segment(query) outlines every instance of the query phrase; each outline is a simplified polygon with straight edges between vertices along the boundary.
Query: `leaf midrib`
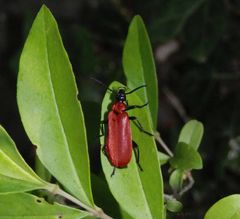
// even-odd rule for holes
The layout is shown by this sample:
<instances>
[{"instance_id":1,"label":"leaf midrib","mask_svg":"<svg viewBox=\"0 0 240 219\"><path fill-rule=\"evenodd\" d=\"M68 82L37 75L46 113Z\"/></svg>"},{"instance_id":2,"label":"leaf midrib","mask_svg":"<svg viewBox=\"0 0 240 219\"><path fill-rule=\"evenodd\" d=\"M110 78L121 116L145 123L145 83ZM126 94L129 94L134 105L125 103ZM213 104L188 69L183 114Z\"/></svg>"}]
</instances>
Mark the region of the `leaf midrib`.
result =
<instances>
[{"instance_id":1,"label":"leaf midrib","mask_svg":"<svg viewBox=\"0 0 240 219\"><path fill-rule=\"evenodd\" d=\"M30 179L32 179L32 181L36 183L37 182L38 184L41 182L34 177L34 176L29 173L19 165L12 159L8 156L1 150L0 151L0 155L1 155L13 165L22 173ZM5 175L1 174L1 175L6 176L12 178L13 178L13 177L9 175ZM24 179L17 178L16 176L16 179L22 180Z\"/></svg>"},{"instance_id":2,"label":"leaf midrib","mask_svg":"<svg viewBox=\"0 0 240 219\"><path fill-rule=\"evenodd\" d=\"M68 139L66 135L66 132L64 128L62 118L61 120L61 115L58 109L58 105L52 80L51 72L51 67L49 63L48 48L47 32L45 18L45 13L44 11L43 21L45 42L45 46L46 52L45 50L47 66L48 70L48 74L50 83L50 88L52 95L53 99L53 103L55 107L58 119L60 123L60 127L63 134L64 141L67 149L67 153L70 163L71 161L71 166L73 169L72 173L73 172L75 177L77 180L77 184L78 184L80 188L82 188L81 185L79 178L76 171L76 168L73 161L71 157L71 153L69 149L69 144ZM83 192L83 194L85 194L83 190L81 189Z\"/></svg>"}]
</instances>

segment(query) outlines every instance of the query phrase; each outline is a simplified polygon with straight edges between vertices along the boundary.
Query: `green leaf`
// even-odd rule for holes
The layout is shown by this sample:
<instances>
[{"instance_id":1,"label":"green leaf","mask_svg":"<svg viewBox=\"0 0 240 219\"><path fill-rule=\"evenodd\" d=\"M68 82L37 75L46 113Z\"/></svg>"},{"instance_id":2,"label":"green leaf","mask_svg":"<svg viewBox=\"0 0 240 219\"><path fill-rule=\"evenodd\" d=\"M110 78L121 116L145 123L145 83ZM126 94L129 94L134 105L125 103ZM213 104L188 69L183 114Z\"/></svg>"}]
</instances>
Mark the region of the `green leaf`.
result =
<instances>
[{"instance_id":1,"label":"green leaf","mask_svg":"<svg viewBox=\"0 0 240 219\"><path fill-rule=\"evenodd\" d=\"M158 158L161 165L165 164L166 163L167 163L170 158L171 157L166 154L159 151L158 152Z\"/></svg>"},{"instance_id":2,"label":"green leaf","mask_svg":"<svg viewBox=\"0 0 240 219\"><path fill-rule=\"evenodd\" d=\"M239 194L235 194L223 198L214 204L207 212L204 218L205 219L216 219L214 218L221 219L239 219L240 217L240 196Z\"/></svg>"},{"instance_id":3,"label":"green leaf","mask_svg":"<svg viewBox=\"0 0 240 219\"><path fill-rule=\"evenodd\" d=\"M173 38L182 31L183 28L185 24L188 19L202 4L205 0L183 0L185 1L179 0L168 0L163 3L158 14L159 14L159 17L155 18L155 19L151 27L151 33L154 37L154 41L159 41L164 42L169 40Z\"/></svg>"},{"instance_id":4,"label":"green leaf","mask_svg":"<svg viewBox=\"0 0 240 219\"><path fill-rule=\"evenodd\" d=\"M175 170L171 173L169 181L169 183L171 187L174 191L177 191L181 189L182 188L183 178L183 171L178 169L176 170Z\"/></svg>"},{"instance_id":5,"label":"green leaf","mask_svg":"<svg viewBox=\"0 0 240 219\"><path fill-rule=\"evenodd\" d=\"M179 137L178 142L183 142L191 146L192 147L196 150L197 150L199 146L202 139L203 134L204 130L202 123L196 120L192 120L188 122L183 126L183 127L180 133Z\"/></svg>"},{"instance_id":6,"label":"green leaf","mask_svg":"<svg viewBox=\"0 0 240 219\"><path fill-rule=\"evenodd\" d=\"M91 176L92 187L94 199L96 204L100 207L109 215L110 215L115 218L121 218L119 206L110 192L107 184L106 181L105 181L99 177L93 174ZM103 199L103 195L104 193L104 197Z\"/></svg>"},{"instance_id":7,"label":"green leaf","mask_svg":"<svg viewBox=\"0 0 240 219\"><path fill-rule=\"evenodd\" d=\"M0 193L20 192L46 188L48 184L39 178L33 171L25 162L19 153L12 139L7 133L1 125L0 127Z\"/></svg>"},{"instance_id":8,"label":"green leaf","mask_svg":"<svg viewBox=\"0 0 240 219\"><path fill-rule=\"evenodd\" d=\"M178 212L180 212L181 211L183 207L182 203L178 201L175 199L171 199L167 201L166 206L167 210L175 213Z\"/></svg>"},{"instance_id":9,"label":"green leaf","mask_svg":"<svg viewBox=\"0 0 240 219\"><path fill-rule=\"evenodd\" d=\"M47 218L48 219L61 219L59 218L73 219L88 218L88 213L56 203L50 204L43 199L29 194L23 193L19 193L15 194L5 194L0 195L0 218L22 219L26 218L37 219Z\"/></svg>"},{"instance_id":10,"label":"green leaf","mask_svg":"<svg viewBox=\"0 0 240 219\"><path fill-rule=\"evenodd\" d=\"M136 15L131 22L128 32L127 38L125 44L123 54L123 67L127 80L127 86L132 89L133 89L141 85L147 84L146 90L140 90L135 93L140 97L140 98L143 103L149 102L149 108L152 120L153 129L156 129L157 122L158 106L158 92L156 72L152 50L150 42L145 26L141 17Z\"/></svg>"},{"instance_id":11,"label":"green leaf","mask_svg":"<svg viewBox=\"0 0 240 219\"><path fill-rule=\"evenodd\" d=\"M51 174L49 172L44 166L39 159L37 155L35 158L35 171L40 178L41 176L41 179L43 179L48 182L52 181L51 180Z\"/></svg>"},{"instance_id":12,"label":"green leaf","mask_svg":"<svg viewBox=\"0 0 240 219\"><path fill-rule=\"evenodd\" d=\"M177 144L176 150L172 159L170 159L170 163L172 166L174 168L183 170L200 169L202 168L202 160L200 154L191 146L185 143L181 142Z\"/></svg>"},{"instance_id":13,"label":"green leaf","mask_svg":"<svg viewBox=\"0 0 240 219\"><path fill-rule=\"evenodd\" d=\"M107 182L98 176L93 174L91 176L92 182L92 186L94 199L96 204L104 210L104 212L114 218L129 219L134 219L130 216L122 209L120 207L112 195L109 189ZM103 197L103 193L104 195L104 200Z\"/></svg>"},{"instance_id":14,"label":"green leaf","mask_svg":"<svg viewBox=\"0 0 240 219\"><path fill-rule=\"evenodd\" d=\"M77 89L71 65L66 52L64 48L56 22L50 11L43 5L34 22L23 50L20 61L17 91L17 97L20 114L25 129L30 139L37 147L37 154L42 163L59 182L69 191L87 205L93 206L93 202L90 184L90 174L86 135L83 115L80 103L77 98Z\"/></svg>"},{"instance_id":15,"label":"green leaf","mask_svg":"<svg viewBox=\"0 0 240 219\"><path fill-rule=\"evenodd\" d=\"M131 126L133 139L139 148L140 158L140 164L144 171L140 171L135 159L134 154L126 168L116 169L115 174L111 178L111 175L113 168L105 154L101 151L101 160L104 173L110 189L113 195L120 205L122 209L126 211L131 216L134 218L147 218L149 219L154 218L163 219L164 210L163 199L163 185L161 171L154 138L142 132L132 122ZM145 130L151 133L153 131L151 127L151 122L148 116L149 115L144 108L140 109L135 109L128 111L130 116L136 116ZM109 91L105 95L102 105L102 121L113 102L110 97L111 95ZM133 93L127 96L129 105L142 105L142 103L138 97L138 96ZM110 86L111 89L115 90L123 85L117 82L113 82ZM101 139L101 144L104 145L104 136Z\"/></svg>"}]
</instances>

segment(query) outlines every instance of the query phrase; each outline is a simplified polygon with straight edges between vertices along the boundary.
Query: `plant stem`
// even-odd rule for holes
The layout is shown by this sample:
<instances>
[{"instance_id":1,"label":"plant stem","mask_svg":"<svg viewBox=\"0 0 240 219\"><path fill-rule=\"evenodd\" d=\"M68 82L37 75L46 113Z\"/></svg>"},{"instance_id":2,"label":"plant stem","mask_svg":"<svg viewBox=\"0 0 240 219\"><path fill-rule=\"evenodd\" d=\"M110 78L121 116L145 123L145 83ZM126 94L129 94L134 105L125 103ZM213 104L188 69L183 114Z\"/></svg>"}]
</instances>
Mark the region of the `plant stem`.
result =
<instances>
[{"instance_id":1,"label":"plant stem","mask_svg":"<svg viewBox=\"0 0 240 219\"><path fill-rule=\"evenodd\" d=\"M192 176L191 172L187 172L186 174L189 181L189 182L179 193L180 197L181 196L193 187L195 181L194 180Z\"/></svg>"},{"instance_id":2,"label":"plant stem","mask_svg":"<svg viewBox=\"0 0 240 219\"><path fill-rule=\"evenodd\" d=\"M156 132L154 136L156 141L159 143L168 154L170 157L173 157L173 153L166 144L161 137L159 133L160 132Z\"/></svg>"},{"instance_id":3,"label":"plant stem","mask_svg":"<svg viewBox=\"0 0 240 219\"><path fill-rule=\"evenodd\" d=\"M46 189L55 195L59 195L72 202L89 212L92 216L94 216L98 218L105 219L113 219L113 218L105 214L102 209L97 207L95 208L93 208L85 204L73 196L66 192L61 189L60 188L58 185L52 184L48 185Z\"/></svg>"},{"instance_id":4,"label":"plant stem","mask_svg":"<svg viewBox=\"0 0 240 219\"><path fill-rule=\"evenodd\" d=\"M186 113L186 111L178 97L167 87L163 87L163 91L166 96L168 99L170 103L174 108L177 112L182 120L185 122L186 122L190 119Z\"/></svg>"}]
</instances>

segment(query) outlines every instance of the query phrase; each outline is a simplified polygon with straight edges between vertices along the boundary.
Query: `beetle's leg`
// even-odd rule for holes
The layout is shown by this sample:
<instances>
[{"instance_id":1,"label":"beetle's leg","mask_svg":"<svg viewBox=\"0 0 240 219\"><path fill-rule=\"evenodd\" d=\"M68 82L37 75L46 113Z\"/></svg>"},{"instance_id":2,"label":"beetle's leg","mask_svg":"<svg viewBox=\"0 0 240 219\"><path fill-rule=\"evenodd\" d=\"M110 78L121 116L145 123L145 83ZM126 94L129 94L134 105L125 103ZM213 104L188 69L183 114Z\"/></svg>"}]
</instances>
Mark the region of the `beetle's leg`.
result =
<instances>
[{"instance_id":1,"label":"beetle's leg","mask_svg":"<svg viewBox=\"0 0 240 219\"><path fill-rule=\"evenodd\" d=\"M150 136L155 136L153 134L145 130L144 129L141 124L137 118L138 117L132 116L130 116L129 119L133 121L135 125L139 128L140 131L145 133L146 134Z\"/></svg>"},{"instance_id":2,"label":"beetle's leg","mask_svg":"<svg viewBox=\"0 0 240 219\"><path fill-rule=\"evenodd\" d=\"M104 124L102 123L100 123L100 133L99 137L101 137L105 135Z\"/></svg>"},{"instance_id":3,"label":"beetle's leg","mask_svg":"<svg viewBox=\"0 0 240 219\"><path fill-rule=\"evenodd\" d=\"M133 141L132 140L133 144L133 150L136 158L136 162L141 172L142 170L143 172L143 170L140 164L140 157L139 148L137 144Z\"/></svg>"},{"instance_id":4,"label":"beetle's leg","mask_svg":"<svg viewBox=\"0 0 240 219\"><path fill-rule=\"evenodd\" d=\"M124 110L126 111L131 110L137 108L142 108L148 105L148 102L142 105L133 105L129 106Z\"/></svg>"},{"instance_id":5,"label":"beetle's leg","mask_svg":"<svg viewBox=\"0 0 240 219\"><path fill-rule=\"evenodd\" d=\"M115 173L116 167L113 167L113 170L111 174L111 178Z\"/></svg>"},{"instance_id":6,"label":"beetle's leg","mask_svg":"<svg viewBox=\"0 0 240 219\"><path fill-rule=\"evenodd\" d=\"M100 129L101 133L100 133L99 137L101 137L105 135L104 125L108 123L108 121L107 120L104 120L100 121Z\"/></svg>"},{"instance_id":7,"label":"beetle's leg","mask_svg":"<svg viewBox=\"0 0 240 219\"><path fill-rule=\"evenodd\" d=\"M105 136L105 131L104 126L107 122L107 120L102 120L104 121L100 121L100 132L101 132L99 136L99 138ZM102 152L105 153L103 154L107 156L106 147L106 145L103 145L102 148Z\"/></svg>"},{"instance_id":8,"label":"beetle's leg","mask_svg":"<svg viewBox=\"0 0 240 219\"><path fill-rule=\"evenodd\" d=\"M130 91L125 93L127 95L132 93L141 88L146 87L148 86L146 85L142 85Z\"/></svg>"},{"instance_id":9,"label":"beetle's leg","mask_svg":"<svg viewBox=\"0 0 240 219\"><path fill-rule=\"evenodd\" d=\"M106 145L103 145L101 151L102 149L102 151L105 156L107 156Z\"/></svg>"}]
</instances>

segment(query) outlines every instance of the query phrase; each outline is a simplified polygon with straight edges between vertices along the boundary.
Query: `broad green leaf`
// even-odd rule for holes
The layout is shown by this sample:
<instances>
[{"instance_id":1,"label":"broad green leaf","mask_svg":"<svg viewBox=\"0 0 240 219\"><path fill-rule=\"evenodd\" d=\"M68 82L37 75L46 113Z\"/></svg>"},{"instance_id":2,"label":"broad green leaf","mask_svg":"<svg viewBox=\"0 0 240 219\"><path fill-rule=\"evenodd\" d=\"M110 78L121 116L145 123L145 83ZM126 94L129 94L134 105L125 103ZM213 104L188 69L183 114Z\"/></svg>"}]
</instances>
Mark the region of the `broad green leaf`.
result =
<instances>
[{"instance_id":1,"label":"broad green leaf","mask_svg":"<svg viewBox=\"0 0 240 219\"><path fill-rule=\"evenodd\" d=\"M188 19L202 4L205 0L183 0L185 1L179 0L168 0L163 3L158 14L159 14L159 17L155 18L154 22L152 24L151 29L151 35L155 36L154 41L158 41L165 42L173 38L182 31L183 28Z\"/></svg>"},{"instance_id":2,"label":"broad green leaf","mask_svg":"<svg viewBox=\"0 0 240 219\"><path fill-rule=\"evenodd\" d=\"M110 191L106 182L107 181L105 181L99 177L93 174L91 176L92 181L91 179L92 185L93 195L96 205L100 207L109 215L110 215L115 218L121 218L120 214L120 210L119 206L112 195ZM103 199L103 195L104 193L104 197Z\"/></svg>"},{"instance_id":3,"label":"broad green leaf","mask_svg":"<svg viewBox=\"0 0 240 219\"><path fill-rule=\"evenodd\" d=\"M161 165L165 164L166 163L167 163L170 158L171 157L166 154L159 151L158 152L158 158Z\"/></svg>"},{"instance_id":4,"label":"broad green leaf","mask_svg":"<svg viewBox=\"0 0 240 219\"><path fill-rule=\"evenodd\" d=\"M173 190L173 191L177 191L181 189L182 188L183 178L183 171L178 169L176 170L175 170L171 173L170 177L169 182L170 185Z\"/></svg>"},{"instance_id":5,"label":"broad green leaf","mask_svg":"<svg viewBox=\"0 0 240 219\"><path fill-rule=\"evenodd\" d=\"M44 218L49 219L76 219L85 218L87 219L89 214L85 212L56 203L50 204L43 199L29 194L23 193L18 193L14 194L0 194L0 218L23 219L27 218L36 219L40 219Z\"/></svg>"},{"instance_id":6,"label":"broad green leaf","mask_svg":"<svg viewBox=\"0 0 240 219\"><path fill-rule=\"evenodd\" d=\"M167 201L166 206L167 210L173 212L179 212L181 211L183 207L182 203L178 201L175 199L171 199Z\"/></svg>"},{"instance_id":7,"label":"broad green leaf","mask_svg":"<svg viewBox=\"0 0 240 219\"><path fill-rule=\"evenodd\" d=\"M105 154L101 151L101 160L104 173L110 189L113 195L118 202L121 208L127 212L132 218L146 218L150 219L152 218L163 219L164 210L163 199L163 187L161 171L156 147L154 138L140 131L133 122L131 125L133 140L139 146L140 160L140 164L144 171L140 171L135 159L134 152L130 162L126 168L116 169L115 174L111 178L111 175L113 168ZM145 130L152 133L151 122L148 116L149 115L144 108L140 109L135 109L128 111L130 116L136 116ZM102 104L102 120L104 119L113 102L110 97L111 95L109 91L107 91ZM127 96L129 105L143 105L138 96L133 93ZM110 86L111 89L115 90L123 85L114 81ZM101 139L101 144L105 145L104 136Z\"/></svg>"},{"instance_id":8,"label":"broad green leaf","mask_svg":"<svg viewBox=\"0 0 240 219\"><path fill-rule=\"evenodd\" d=\"M134 219L130 216L122 209L120 207L112 195L109 189L107 182L101 178L93 174L92 173L91 178L94 199L96 204L104 210L104 212L114 218L129 219ZM103 199L103 195L104 193L104 197Z\"/></svg>"},{"instance_id":9,"label":"broad green leaf","mask_svg":"<svg viewBox=\"0 0 240 219\"><path fill-rule=\"evenodd\" d=\"M123 67L127 80L127 86L132 89L133 89L141 85L147 84L146 90L140 90L136 92L136 93L140 98L143 103L149 102L149 108L152 120L153 125L153 129L156 129L157 122L158 106L158 92L156 72L152 50L150 42L145 26L141 17L139 16L135 16L132 21L129 28L127 37L124 48L123 55Z\"/></svg>"},{"instance_id":10,"label":"broad green leaf","mask_svg":"<svg viewBox=\"0 0 240 219\"><path fill-rule=\"evenodd\" d=\"M51 175L44 165L42 164L37 155L35 158L35 171L40 178L41 176L41 179L43 179L48 182L50 182L51 178Z\"/></svg>"},{"instance_id":11,"label":"broad green leaf","mask_svg":"<svg viewBox=\"0 0 240 219\"><path fill-rule=\"evenodd\" d=\"M183 127L180 133L179 137L178 142L183 142L191 146L192 147L196 150L197 150L199 146L202 139L203 134L204 130L202 123L196 120L192 120L188 122L183 126Z\"/></svg>"},{"instance_id":12,"label":"broad green leaf","mask_svg":"<svg viewBox=\"0 0 240 219\"><path fill-rule=\"evenodd\" d=\"M0 193L20 192L46 188L48 184L39 178L33 171L25 162L19 153L12 139L7 133L1 125L0 127Z\"/></svg>"},{"instance_id":13,"label":"broad green leaf","mask_svg":"<svg viewBox=\"0 0 240 219\"><path fill-rule=\"evenodd\" d=\"M172 159L170 159L170 163L174 168L183 170L200 169L202 168L202 160L200 155L193 147L188 145L188 144L181 142L177 144L176 150Z\"/></svg>"},{"instance_id":14,"label":"broad green leaf","mask_svg":"<svg viewBox=\"0 0 240 219\"><path fill-rule=\"evenodd\" d=\"M25 129L32 143L37 146L37 154L42 163L59 182L70 192L87 205L93 205L90 183L90 176L88 152L87 147L86 134L82 109L77 97L77 89L71 65L61 39L57 24L50 11L43 5L34 22L26 42L21 56L18 79L17 94L18 105L22 121Z\"/></svg>"},{"instance_id":15,"label":"broad green leaf","mask_svg":"<svg viewBox=\"0 0 240 219\"><path fill-rule=\"evenodd\" d=\"M235 194L223 198L214 204L207 212L204 218L205 219L239 219L240 217L240 196L239 194Z\"/></svg>"}]
</instances>

